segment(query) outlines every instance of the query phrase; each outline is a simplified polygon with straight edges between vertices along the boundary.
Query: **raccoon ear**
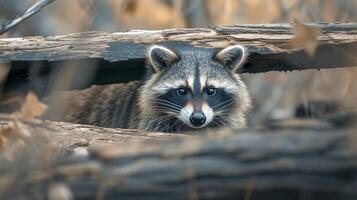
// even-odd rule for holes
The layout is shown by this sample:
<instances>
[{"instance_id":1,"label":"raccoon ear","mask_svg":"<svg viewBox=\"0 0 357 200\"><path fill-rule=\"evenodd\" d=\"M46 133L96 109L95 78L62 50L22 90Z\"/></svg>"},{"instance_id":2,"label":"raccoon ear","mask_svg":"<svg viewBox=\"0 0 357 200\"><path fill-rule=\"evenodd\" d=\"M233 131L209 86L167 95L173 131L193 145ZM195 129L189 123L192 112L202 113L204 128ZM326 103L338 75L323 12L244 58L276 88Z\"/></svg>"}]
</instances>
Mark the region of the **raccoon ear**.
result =
<instances>
[{"instance_id":1,"label":"raccoon ear","mask_svg":"<svg viewBox=\"0 0 357 200\"><path fill-rule=\"evenodd\" d=\"M160 71L168 66L178 59L178 57L175 52L167 48L162 46L154 45L149 48L148 54L147 58L148 57L149 64L152 69L151 69L154 73Z\"/></svg>"},{"instance_id":2,"label":"raccoon ear","mask_svg":"<svg viewBox=\"0 0 357 200\"><path fill-rule=\"evenodd\" d=\"M215 55L215 59L230 70L231 71L235 73L238 69L238 68L242 66L242 65L246 60L247 55L247 51L246 48L240 45L234 45L221 50Z\"/></svg>"}]
</instances>

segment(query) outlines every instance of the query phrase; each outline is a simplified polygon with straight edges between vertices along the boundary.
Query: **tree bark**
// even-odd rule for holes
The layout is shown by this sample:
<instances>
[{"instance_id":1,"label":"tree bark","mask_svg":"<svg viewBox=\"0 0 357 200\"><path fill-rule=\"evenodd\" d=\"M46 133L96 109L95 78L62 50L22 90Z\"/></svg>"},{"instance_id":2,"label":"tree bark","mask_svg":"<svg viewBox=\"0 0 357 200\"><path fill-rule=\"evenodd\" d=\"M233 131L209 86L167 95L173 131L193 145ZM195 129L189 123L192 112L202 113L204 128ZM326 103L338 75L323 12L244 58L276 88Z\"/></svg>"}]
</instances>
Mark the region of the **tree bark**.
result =
<instances>
[{"instance_id":1,"label":"tree bark","mask_svg":"<svg viewBox=\"0 0 357 200\"><path fill-rule=\"evenodd\" d=\"M15 38L0 39L0 60L7 62L14 61L60 61L78 59L100 58L111 62L119 61L143 59L145 56L145 47L152 44L179 43L199 47L221 48L233 44L241 44L246 46L249 50L251 54L248 61L245 66L241 69L240 73L251 73L271 71L283 71L340 67L349 67L356 66L357 62L355 56L357 52L357 44L356 40L357 24L353 23L331 24L324 23L322 24L309 24L308 27L321 28L321 33L317 38L319 45L313 57L308 56L301 48L291 48L290 42L294 37L293 28L288 24L272 24L250 25L221 26L210 28L191 28L160 30L155 31L141 30L137 30L126 32L111 33L97 32L90 32L48 37L38 37Z\"/></svg>"},{"instance_id":2,"label":"tree bark","mask_svg":"<svg viewBox=\"0 0 357 200\"><path fill-rule=\"evenodd\" d=\"M162 142L162 133L149 133L118 129L109 129L64 123L47 122L41 125L26 124L32 131L42 129L55 131L57 136L53 139L59 142L63 140L75 141L79 138L88 137L95 141L103 139L119 145L104 148L100 143L91 143L92 147L100 145L92 149L89 156L65 156L51 164L28 172L1 192L3 199L10 197L17 198L36 199L47 198L50 193L63 194L65 190L76 199L308 199L357 199L357 158L355 128L333 128L322 123L309 123L310 125L263 128L253 128L238 130L213 130L203 135L194 136L174 135L165 135L170 141ZM130 139L139 140L133 143Z\"/></svg>"}]
</instances>

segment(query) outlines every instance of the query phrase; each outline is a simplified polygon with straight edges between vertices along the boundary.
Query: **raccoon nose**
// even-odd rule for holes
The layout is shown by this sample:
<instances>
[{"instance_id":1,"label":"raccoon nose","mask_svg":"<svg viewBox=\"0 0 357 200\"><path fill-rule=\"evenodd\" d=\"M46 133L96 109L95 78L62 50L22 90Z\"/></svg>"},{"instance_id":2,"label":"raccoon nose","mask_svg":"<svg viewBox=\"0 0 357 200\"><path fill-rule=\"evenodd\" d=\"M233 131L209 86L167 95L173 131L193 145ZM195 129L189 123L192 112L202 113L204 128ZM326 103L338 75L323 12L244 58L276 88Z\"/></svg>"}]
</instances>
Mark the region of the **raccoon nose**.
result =
<instances>
[{"instance_id":1,"label":"raccoon nose","mask_svg":"<svg viewBox=\"0 0 357 200\"><path fill-rule=\"evenodd\" d=\"M190 117L190 122L194 125L198 126L204 124L206 120L206 118L203 112L194 112Z\"/></svg>"}]
</instances>

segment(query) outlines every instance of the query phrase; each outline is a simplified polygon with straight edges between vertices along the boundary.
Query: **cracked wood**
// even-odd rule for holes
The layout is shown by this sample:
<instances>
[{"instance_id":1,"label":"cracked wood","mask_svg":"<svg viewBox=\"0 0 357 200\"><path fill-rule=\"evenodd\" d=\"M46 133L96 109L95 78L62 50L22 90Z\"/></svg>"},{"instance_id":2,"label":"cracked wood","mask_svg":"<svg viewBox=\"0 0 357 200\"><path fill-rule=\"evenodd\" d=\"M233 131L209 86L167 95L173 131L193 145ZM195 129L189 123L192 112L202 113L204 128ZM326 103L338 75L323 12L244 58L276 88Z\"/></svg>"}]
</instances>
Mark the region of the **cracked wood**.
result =
<instances>
[{"instance_id":1,"label":"cracked wood","mask_svg":"<svg viewBox=\"0 0 357 200\"><path fill-rule=\"evenodd\" d=\"M357 60L355 56L357 52L357 24L353 23L329 24L308 24L308 26L321 28L321 33L317 39L319 44L314 57L310 57L301 49L290 49L290 41L294 37L292 27L288 24L269 24L247 25L224 26L209 28L191 28L160 30L136 30L125 32L112 33L98 32L87 32L56 36L43 37L39 36L20 38L8 38L0 39L0 60L3 62L18 61L62 61L66 60L98 58L112 62L129 60L144 59L145 55L145 47L152 44L182 43L194 46L213 48L220 48L234 44L242 44L246 46L251 53L248 61L245 66L241 69L240 73L251 73L271 71L283 71L340 67L348 67L357 66Z\"/></svg>"}]
</instances>

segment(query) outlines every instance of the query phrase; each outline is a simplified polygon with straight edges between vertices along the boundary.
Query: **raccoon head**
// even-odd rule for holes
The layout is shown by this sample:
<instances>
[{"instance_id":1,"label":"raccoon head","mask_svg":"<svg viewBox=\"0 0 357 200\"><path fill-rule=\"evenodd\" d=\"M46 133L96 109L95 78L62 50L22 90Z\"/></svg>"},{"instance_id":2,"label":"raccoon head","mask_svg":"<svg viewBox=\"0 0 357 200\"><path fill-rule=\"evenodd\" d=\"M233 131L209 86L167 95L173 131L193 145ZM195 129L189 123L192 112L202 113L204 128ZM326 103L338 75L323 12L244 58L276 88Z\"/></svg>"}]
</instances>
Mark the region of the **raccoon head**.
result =
<instances>
[{"instance_id":1,"label":"raccoon head","mask_svg":"<svg viewBox=\"0 0 357 200\"><path fill-rule=\"evenodd\" d=\"M156 45L149 48L147 54L148 62L147 66L152 75L143 86L139 98L140 106L142 113L142 121L139 125L139 128L152 131L162 131L167 132L214 127L227 126L235 128L245 125L245 114L250 104L249 96L245 86L236 72L239 67L246 61L247 53L243 46L239 45L228 47L219 51L212 49L189 47L178 49L169 48Z\"/></svg>"}]
</instances>

